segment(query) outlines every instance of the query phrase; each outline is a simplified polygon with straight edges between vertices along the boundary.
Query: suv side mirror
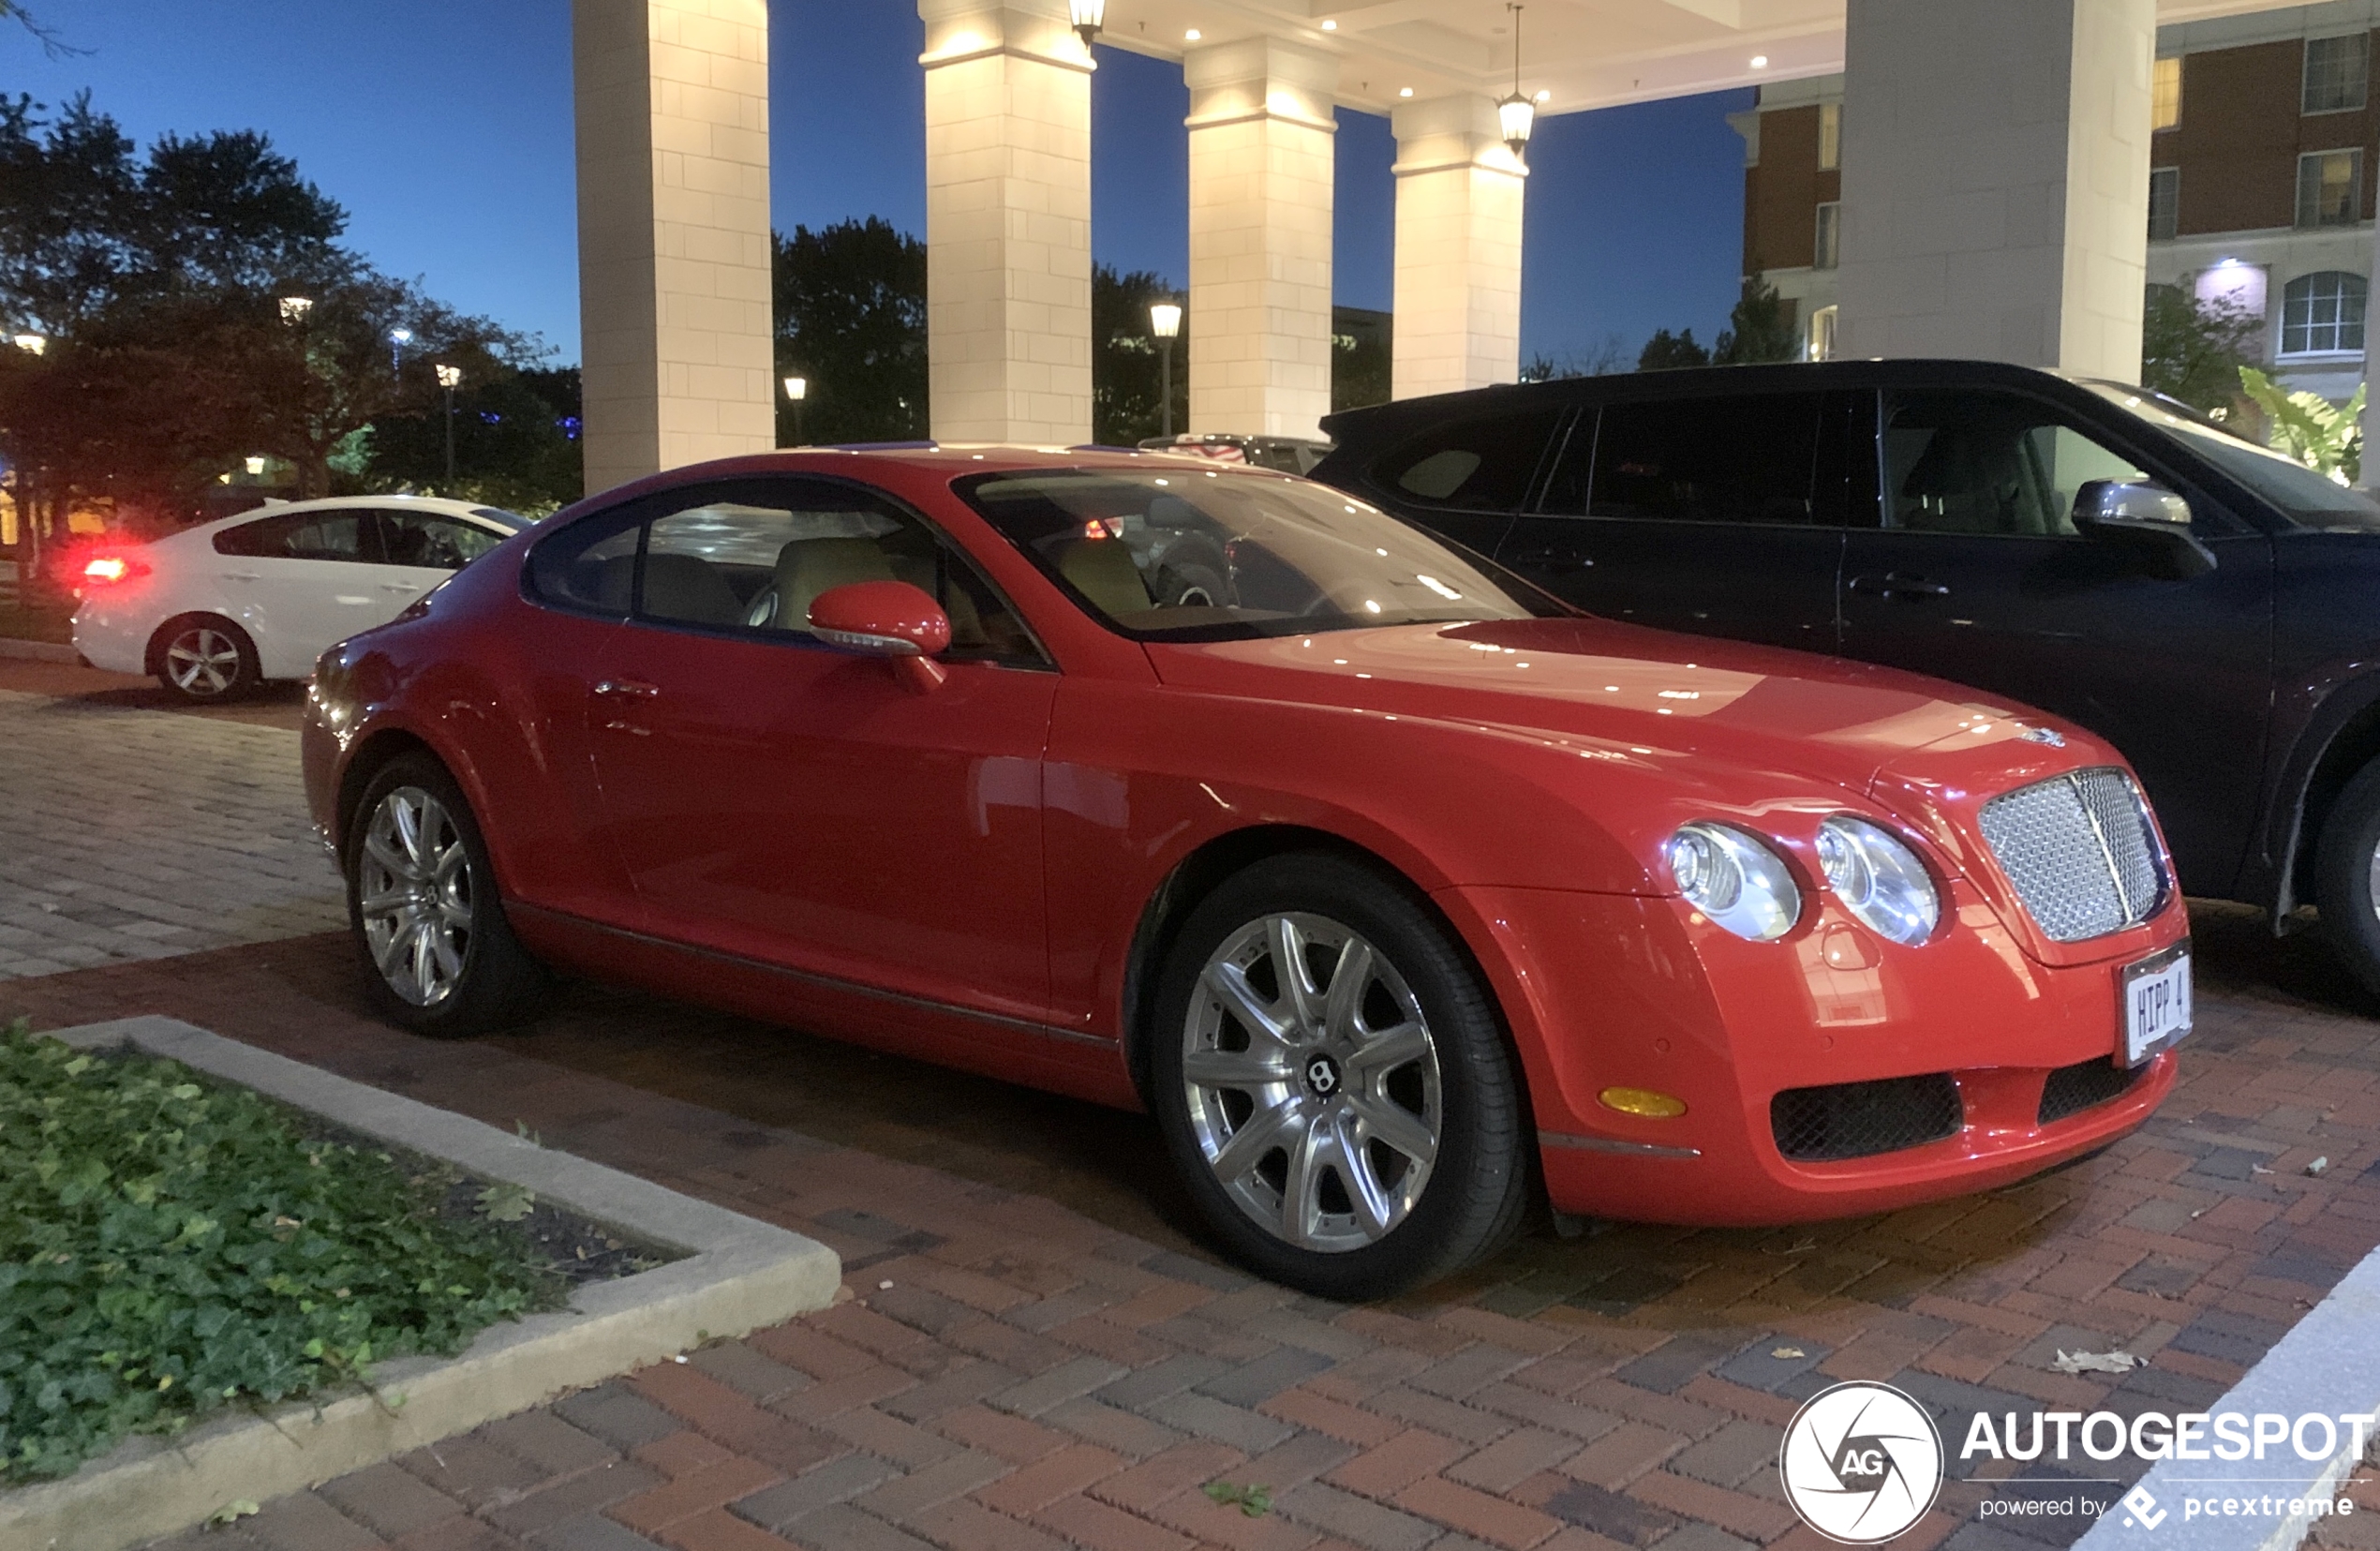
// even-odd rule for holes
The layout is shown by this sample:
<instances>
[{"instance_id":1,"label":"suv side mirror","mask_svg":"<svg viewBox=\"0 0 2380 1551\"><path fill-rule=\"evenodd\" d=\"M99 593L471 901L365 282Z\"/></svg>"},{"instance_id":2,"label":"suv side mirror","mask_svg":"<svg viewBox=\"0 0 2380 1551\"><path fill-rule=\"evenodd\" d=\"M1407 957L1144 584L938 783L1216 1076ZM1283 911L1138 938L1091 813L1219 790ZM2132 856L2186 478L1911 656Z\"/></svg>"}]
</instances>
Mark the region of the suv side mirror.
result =
<instances>
[{"instance_id":1,"label":"suv side mirror","mask_svg":"<svg viewBox=\"0 0 2380 1551\"><path fill-rule=\"evenodd\" d=\"M855 654L887 658L906 687L922 694L944 682L947 671L932 658L949 647L952 631L947 613L928 592L908 583L886 580L844 584L821 592L809 608L808 621L812 636L827 646Z\"/></svg>"},{"instance_id":2,"label":"suv side mirror","mask_svg":"<svg viewBox=\"0 0 2380 1551\"><path fill-rule=\"evenodd\" d=\"M2152 482L2111 480L2086 481L2077 490L2070 519L2077 532L2093 541L2124 544L2153 559L2162 573L2175 579L2189 579L2213 571L2217 558L2191 533L2192 515L2188 502L2180 496Z\"/></svg>"}]
</instances>

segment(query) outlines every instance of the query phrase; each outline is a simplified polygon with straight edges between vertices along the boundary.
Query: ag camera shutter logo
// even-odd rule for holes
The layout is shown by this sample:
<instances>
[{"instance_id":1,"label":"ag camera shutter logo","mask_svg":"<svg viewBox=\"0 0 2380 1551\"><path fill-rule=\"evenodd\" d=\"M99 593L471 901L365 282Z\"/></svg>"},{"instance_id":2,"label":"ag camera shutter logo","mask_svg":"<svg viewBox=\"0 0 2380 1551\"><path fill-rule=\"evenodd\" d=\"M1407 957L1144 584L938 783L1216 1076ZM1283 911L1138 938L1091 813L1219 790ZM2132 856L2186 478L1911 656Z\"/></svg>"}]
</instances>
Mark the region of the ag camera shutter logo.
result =
<instances>
[{"instance_id":1,"label":"ag camera shutter logo","mask_svg":"<svg viewBox=\"0 0 2380 1551\"><path fill-rule=\"evenodd\" d=\"M1916 1524L1934 1504L1944 1479L1944 1446L1931 1416L1909 1395L1888 1385L1849 1381L1824 1390L1802 1406L1786 1431L1779 1456L1780 1476L1791 1505L1807 1525L1829 1539L1849 1545L1874 1545L1892 1539Z\"/></svg>"}]
</instances>

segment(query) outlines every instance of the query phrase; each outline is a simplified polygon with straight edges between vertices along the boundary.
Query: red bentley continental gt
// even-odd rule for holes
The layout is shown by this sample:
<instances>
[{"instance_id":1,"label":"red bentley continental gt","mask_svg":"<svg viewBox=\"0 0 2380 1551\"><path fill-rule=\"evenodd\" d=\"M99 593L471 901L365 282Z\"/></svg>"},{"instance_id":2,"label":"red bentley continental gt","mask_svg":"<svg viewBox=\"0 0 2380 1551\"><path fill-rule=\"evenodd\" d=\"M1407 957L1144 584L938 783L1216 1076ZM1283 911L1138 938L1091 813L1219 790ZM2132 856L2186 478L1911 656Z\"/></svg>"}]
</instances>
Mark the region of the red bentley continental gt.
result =
<instances>
[{"instance_id":1,"label":"red bentley continental gt","mask_svg":"<svg viewBox=\"0 0 2380 1551\"><path fill-rule=\"evenodd\" d=\"M2185 918L2157 828L2121 758L2089 734L1926 679L1800 654L1675 635L1580 615L1474 557L1328 488L1275 471L1128 453L930 449L782 453L676 470L588 500L492 550L399 619L327 653L315 677L304 745L311 806L342 863L368 984L392 1019L426 1036L469 1035L534 1015L552 970L617 980L1104 1103L1148 1108L1218 1240L1262 1275L1337 1299L1373 1298L1494 1251L1540 1187L1560 1212L1696 1224L1765 1224L1875 1211L2007 1184L2102 1147L2140 1125L2170 1089L2191 990Z\"/></svg>"}]
</instances>

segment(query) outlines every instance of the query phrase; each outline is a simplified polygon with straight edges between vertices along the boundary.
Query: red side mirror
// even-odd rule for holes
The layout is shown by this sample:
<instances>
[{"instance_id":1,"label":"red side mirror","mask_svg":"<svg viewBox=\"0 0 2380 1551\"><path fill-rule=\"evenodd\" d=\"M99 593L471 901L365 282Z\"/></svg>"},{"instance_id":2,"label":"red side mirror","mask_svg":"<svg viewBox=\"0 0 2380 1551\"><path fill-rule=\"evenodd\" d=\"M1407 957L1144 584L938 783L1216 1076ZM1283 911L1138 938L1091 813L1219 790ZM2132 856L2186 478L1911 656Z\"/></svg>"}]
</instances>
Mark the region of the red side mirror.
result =
<instances>
[{"instance_id":1,"label":"red side mirror","mask_svg":"<svg viewBox=\"0 0 2380 1551\"><path fill-rule=\"evenodd\" d=\"M814 638L844 651L890 659L905 683L920 693L936 687L947 675L931 658L949 648L952 628L946 613L930 594L908 583L886 580L845 584L820 593L810 607L808 620Z\"/></svg>"}]
</instances>

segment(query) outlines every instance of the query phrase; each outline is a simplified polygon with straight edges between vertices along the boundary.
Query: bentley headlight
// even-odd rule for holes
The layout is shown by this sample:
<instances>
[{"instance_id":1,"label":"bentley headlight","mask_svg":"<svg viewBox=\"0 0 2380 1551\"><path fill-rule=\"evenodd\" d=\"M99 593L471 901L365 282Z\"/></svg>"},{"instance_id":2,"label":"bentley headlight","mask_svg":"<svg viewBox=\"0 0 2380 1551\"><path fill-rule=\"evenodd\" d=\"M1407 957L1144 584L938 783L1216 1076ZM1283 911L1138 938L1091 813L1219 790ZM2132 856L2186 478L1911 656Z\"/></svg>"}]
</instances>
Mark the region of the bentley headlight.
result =
<instances>
[{"instance_id":1,"label":"bentley headlight","mask_svg":"<svg viewBox=\"0 0 2380 1551\"><path fill-rule=\"evenodd\" d=\"M1751 941L1771 941L1787 933L1799 917L1800 892L1781 858L1748 833L1716 824L1697 822L1685 825L1666 843L1666 858L1680 892L1688 902L1722 928Z\"/></svg>"},{"instance_id":2,"label":"bentley headlight","mask_svg":"<svg viewBox=\"0 0 2380 1551\"><path fill-rule=\"evenodd\" d=\"M1906 844L1880 826L1861 818L1839 814L1826 820L1818 831L1817 853L1827 885L1857 919L1890 940L1908 946L1922 943L1933 933L1941 914L1939 894L1923 863Z\"/></svg>"}]
</instances>

